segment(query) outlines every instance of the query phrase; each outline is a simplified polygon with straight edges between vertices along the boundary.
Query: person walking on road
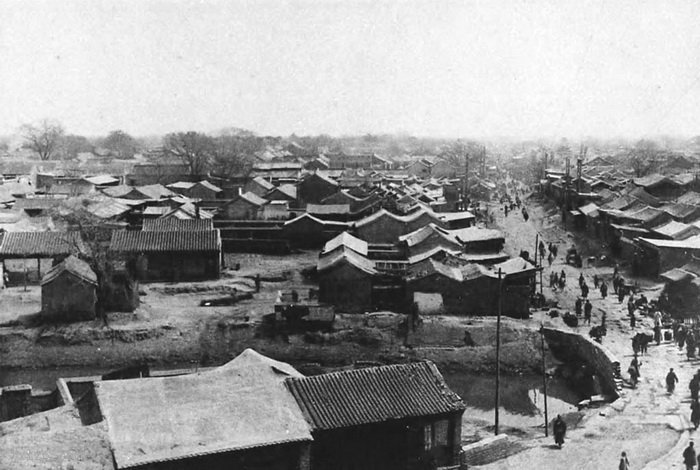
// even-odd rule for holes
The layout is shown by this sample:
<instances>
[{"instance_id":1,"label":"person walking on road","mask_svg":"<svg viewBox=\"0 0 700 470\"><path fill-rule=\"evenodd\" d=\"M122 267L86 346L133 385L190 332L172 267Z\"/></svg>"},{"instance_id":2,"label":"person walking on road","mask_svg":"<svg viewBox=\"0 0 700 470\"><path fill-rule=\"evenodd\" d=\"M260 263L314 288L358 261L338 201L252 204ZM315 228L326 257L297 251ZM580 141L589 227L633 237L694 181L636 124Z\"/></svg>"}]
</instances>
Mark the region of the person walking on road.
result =
<instances>
[{"instance_id":1,"label":"person walking on road","mask_svg":"<svg viewBox=\"0 0 700 470\"><path fill-rule=\"evenodd\" d=\"M600 289L601 296L604 300L607 297L608 289L607 283L604 281L601 282Z\"/></svg>"},{"instance_id":2,"label":"person walking on road","mask_svg":"<svg viewBox=\"0 0 700 470\"><path fill-rule=\"evenodd\" d=\"M581 291L582 297L587 298L589 292L589 288L585 280L581 287Z\"/></svg>"},{"instance_id":3,"label":"person walking on road","mask_svg":"<svg viewBox=\"0 0 700 470\"><path fill-rule=\"evenodd\" d=\"M691 421L694 425L694 429L697 430L699 425L700 425L700 404L697 399L693 399L690 406L691 410Z\"/></svg>"},{"instance_id":4,"label":"person walking on road","mask_svg":"<svg viewBox=\"0 0 700 470\"><path fill-rule=\"evenodd\" d=\"M618 469L619 470L630 470L630 465L627 456L626 452L622 451Z\"/></svg>"},{"instance_id":5,"label":"person walking on road","mask_svg":"<svg viewBox=\"0 0 700 470\"><path fill-rule=\"evenodd\" d=\"M697 461L697 457L696 452L694 448L694 442L690 441L687 448L683 451L683 457L684 463L686 467L686 470L692 470L695 468Z\"/></svg>"},{"instance_id":6,"label":"person walking on road","mask_svg":"<svg viewBox=\"0 0 700 470\"><path fill-rule=\"evenodd\" d=\"M678 383L678 378L673 369L671 367L666 377L666 381L667 389L668 393L673 393L675 388L676 383Z\"/></svg>"},{"instance_id":7,"label":"person walking on road","mask_svg":"<svg viewBox=\"0 0 700 470\"><path fill-rule=\"evenodd\" d=\"M556 443L560 449L563 444L567 428L566 424L560 415L557 415L557 417L554 421L553 426L553 432Z\"/></svg>"},{"instance_id":8,"label":"person walking on road","mask_svg":"<svg viewBox=\"0 0 700 470\"><path fill-rule=\"evenodd\" d=\"M591 322L592 306L591 301L587 299L584 308L584 319L587 323L589 326Z\"/></svg>"},{"instance_id":9,"label":"person walking on road","mask_svg":"<svg viewBox=\"0 0 700 470\"><path fill-rule=\"evenodd\" d=\"M594 274L593 279L593 281L594 289L598 289L600 280L597 274Z\"/></svg>"},{"instance_id":10,"label":"person walking on road","mask_svg":"<svg viewBox=\"0 0 700 470\"><path fill-rule=\"evenodd\" d=\"M585 283L585 279L582 272L580 275L578 279L579 287L582 288Z\"/></svg>"}]
</instances>

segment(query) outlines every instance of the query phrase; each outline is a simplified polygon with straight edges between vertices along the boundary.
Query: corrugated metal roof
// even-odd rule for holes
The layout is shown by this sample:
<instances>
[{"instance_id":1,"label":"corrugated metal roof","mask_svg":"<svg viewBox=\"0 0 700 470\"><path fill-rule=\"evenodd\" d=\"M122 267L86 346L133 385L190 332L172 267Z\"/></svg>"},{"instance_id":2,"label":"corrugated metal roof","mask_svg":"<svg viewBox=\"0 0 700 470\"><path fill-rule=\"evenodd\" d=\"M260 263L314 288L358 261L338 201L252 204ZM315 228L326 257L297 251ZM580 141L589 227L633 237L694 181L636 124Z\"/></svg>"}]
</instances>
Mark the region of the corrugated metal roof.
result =
<instances>
[{"instance_id":1,"label":"corrugated metal roof","mask_svg":"<svg viewBox=\"0 0 700 470\"><path fill-rule=\"evenodd\" d=\"M59 264L51 268L41 280L41 285L47 284L64 272L68 272L86 282L97 285L97 276L88 263L72 255L71 255Z\"/></svg>"},{"instance_id":2,"label":"corrugated metal roof","mask_svg":"<svg viewBox=\"0 0 700 470\"><path fill-rule=\"evenodd\" d=\"M160 218L156 219L145 219L143 222L143 231L209 231L214 229L213 223L212 219L189 219L167 218Z\"/></svg>"},{"instance_id":3,"label":"corrugated metal roof","mask_svg":"<svg viewBox=\"0 0 700 470\"><path fill-rule=\"evenodd\" d=\"M6 258L15 256L18 257L43 257L50 258L58 256L74 254L83 251L83 245L78 232L7 232L0 246L0 255Z\"/></svg>"},{"instance_id":4,"label":"corrugated metal roof","mask_svg":"<svg viewBox=\"0 0 700 470\"><path fill-rule=\"evenodd\" d=\"M397 420L406 418L437 415L464 410L465 406L460 397L450 390L436 366L431 361L417 363L393 365L338 372L309 377L287 379L285 383L315 430L327 430Z\"/></svg>"},{"instance_id":5,"label":"corrugated metal roof","mask_svg":"<svg viewBox=\"0 0 700 470\"><path fill-rule=\"evenodd\" d=\"M125 252L208 252L219 251L221 247L220 232L216 230L194 231L113 231L111 240L110 249L114 251Z\"/></svg>"}]
</instances>

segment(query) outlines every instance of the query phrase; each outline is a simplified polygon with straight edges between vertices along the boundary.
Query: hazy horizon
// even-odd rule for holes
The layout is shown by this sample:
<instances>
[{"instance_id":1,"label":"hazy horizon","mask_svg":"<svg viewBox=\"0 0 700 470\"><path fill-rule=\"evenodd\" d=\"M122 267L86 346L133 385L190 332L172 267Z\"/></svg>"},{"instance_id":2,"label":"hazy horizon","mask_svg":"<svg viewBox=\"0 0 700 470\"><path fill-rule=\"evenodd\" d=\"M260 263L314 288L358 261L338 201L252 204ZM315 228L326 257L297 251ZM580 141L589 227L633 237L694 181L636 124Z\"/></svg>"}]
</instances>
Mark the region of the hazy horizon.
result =
<instances>
[{"instance_id":1,"label":"hazy horizon","mask_svg":"<svg viewBox=\"0 0 700 470\"><path fill-rule=\"evenodd\" d=\"M117 128L136 135L155 135L184 130L210 131L234 125L264 135L316 135L409 134L413 136L534 139L637 138L665 135L684 138L699 135L700 97L700 2L684 1L513 1L415 2L393 1L154 1L132 2L102 1L9 1L3 2L3 19L0 23L0 108L0 134L13 134L21 124L47 117L59 120L71 134L102 135Z\"/></svg>"}]
</instances>

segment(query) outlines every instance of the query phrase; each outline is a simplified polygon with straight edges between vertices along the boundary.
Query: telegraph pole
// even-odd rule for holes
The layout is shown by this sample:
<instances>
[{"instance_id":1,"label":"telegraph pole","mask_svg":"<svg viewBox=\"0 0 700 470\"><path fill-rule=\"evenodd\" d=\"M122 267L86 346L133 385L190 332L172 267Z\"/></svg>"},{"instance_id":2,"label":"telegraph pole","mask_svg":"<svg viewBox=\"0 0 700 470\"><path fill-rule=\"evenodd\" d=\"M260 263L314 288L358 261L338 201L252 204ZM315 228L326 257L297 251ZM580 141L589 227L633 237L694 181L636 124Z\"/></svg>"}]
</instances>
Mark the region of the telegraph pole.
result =
<instances>
[{"instance_id":1,"label":"telegraph pole","mask_svg":"<svg viewBox=\"0 0 700 470\"><path fill-rule=\"evenodd\" d=\"M564 204L562 216L564 224L566 222L567 216L569 195L570 175L570 157L571 156L567 155L566 160L565 184L564 191Z\"/></svg>"},{"instance_id":2,"label":"telegraph pole","mask_svg":"<svg viewBox=\"0 0 700 470\"><path fill-rule=\"evenodd\" d=\"M545 437L548 437L548 416L547 393L546 366L545 354L544 343L544 328L542 324L540 330L541 340L542 362L543 380L544 402Z\"/></svg>"},{"instance_id":3,"label":"telegraph pole","mask_svg":"<svg viewBox=\"0 0 700 470\"><path fill-rule=\"evenodd\" d=\"M497 318L496 341L496 374L495 407L495 435L499 435L499 417L500 395L500 331L502 307L502 297L503 293L502 282L502 272L500 267L498 273L498 305Z\"/></svg>"}]
</instances>

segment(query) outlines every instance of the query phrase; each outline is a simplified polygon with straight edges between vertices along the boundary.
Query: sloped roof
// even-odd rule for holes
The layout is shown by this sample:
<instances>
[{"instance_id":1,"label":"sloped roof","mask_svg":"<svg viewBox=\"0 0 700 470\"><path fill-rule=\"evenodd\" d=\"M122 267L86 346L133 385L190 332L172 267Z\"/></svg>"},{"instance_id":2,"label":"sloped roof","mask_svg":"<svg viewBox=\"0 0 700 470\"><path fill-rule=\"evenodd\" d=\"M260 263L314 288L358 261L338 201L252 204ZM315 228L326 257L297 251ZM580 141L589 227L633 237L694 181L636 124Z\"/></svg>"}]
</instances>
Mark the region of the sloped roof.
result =
<instances>
[{"instance_id":1,"label":"sloped roof","mask_svg":"<svg viewBox=\"0 0 700 470\"><path fill-rule=\"evenodd\" d=\"M110 175L95 175L97 176L86 177L83 179L94 185L103 185L114 184L119 182L119 180Z\"/></svg>"},{"instance_id":2,"label":"sloped roof","mask_svg":"<svg viewBox=\"0 0 700 470\"><path fill-rule=\"evenodd\" d=\"M640 186L646 188L651 188L667 182L672 182L672 180L664 175L656 174L651 174L644 177L639 178L635 178L632 180L635 185ZM678 183L673 182L674 184Z\"/></svg>"},{"instance_id":3,"label":"sloped roof","mask_svg":"<svg viewBox=\"0 0 700 470\"><path fill-rule=\"evenodd\" d=\"M408 258L408 264L413 265L430 258L432 258L439 254L443 254L450 255L455 257L459 255L461 260L461 250L451 250L446 248L442 246L436 246L432 248L415 254L411 254Z\"/></svg>"},{"instance_id":4,"label":"sloped roof","mask_svg":"<svg viewBox=\"0 0 700 470\"><path fill-rule=\"evenodd\" d=\"M461 248L461 242L447 230L442 229L433 223L431 223L408 234L399 236L398 240L401 242L405 242L410 248L419 245L433 235L437 235L449 245L455 248Z\"/></svg>"},{"instance_id":5,"label":"sloped roof","mask_svg":"<svg viewBox=\"0 0 700 470\"><path fill-rule=\"evenodd\" d=\"M368 245L365 241L355 237L346 231L326 242L321 253L322 256L332 252L342 246L349 248L361 255L366 256L368 252Z\"/></svg>"},{"instance_id":6,"label":"sloped roof","mask_svg":"<svg viewBox=\"0 0 700 470\"><path fill-rule=\"evenodd\" d=\"M664 211L651 207L647 207L642 209L634 211L626 211L627 216L643 222L649 222L658 217L664 213Z\"/></svg>"},{"instance_id":7,"label":"sloped roof","mask_svg":"<svg viewBox=\"0 0 700 470\"><path fill-rule=\"evenodd\" d=\"M474 242L492 240L505 240L503 233L501 231L493 229L488 229L477 227L470 227L466 228L451 230L444 230L449 234L457 239L462 243Z\"/></svg>"},{"instance_id":8,"label":"sloped roof","mask_svg":"<svg viewBox=\"0 0 700 470\"><path fill-rule=\"evenodd\" d=\"M579 211L586 216L591 217L597 217L598 215L598 206L594 203L590 203L585 205L578 208Z\"/></svg>"},{"instance_id":9,"label":"sloped roof","mask_svg":"<svg viewBox=\"0 0 700 470\"><path fill-rule=\"evenodd\" d=\"M78 232L7 232L3 238L0 247L0 256L10 258L14 256L21 257L40 257L51 258L80 252L84 249L82 241Z\"/></svg>"},{"instance_id":10,"label":"sloped roof","mask_svg":"<svg viewBox=\"0 0 700 470\"><path fill-rule=\"evenodd\" d=\"M239 198L243 199L248 202L252 204L257 206L261 206L265 205L268 201L254 193L249 191L240 195Z\"/></svg>"},{"instance_id":11,"label":"sloped roof","mask_svg":"<svg viewBox=\"0 0 700 470\"><path fill-rule=\"evenodd\" d=\"M679 203L693 205L700 205L700 193L692 191L689 191L684 194L678 198L676 202Z\"/></svg>"},{"instance_id":12,"label":"sloped roof","mask_svg":"<svg viewBox=\"0 0 700 470\"><path fill-rule=\"evenodd\" d=\"M207 180L202 180L198 182L193 186L200 186L217 193L222 191L222 189Z\"/></svg>"},{"instance_id":13,"label":"sloped roof","mask_svg":"<svg viewBox=\"0 0 700 470\"><path fill-rule=\"evenodd\" d=\"M317 172L307 175L302 181L302 182L316 178L317 178L328 184L332 186L338 186L338 182L330 177L326 172L320 171L315 171Z\"/></svg>"},{"instance_id":14,"label":"sloped roof","mask_svg":"<svg viewBox=\"0 0 700 470\"><path fill-rule=\"evenodd\" d=\"M275 188L275 186L260 176L257 176L251 180L266 190L270 190Z\"/></svg>"},{"instance_id":15,"label":"sloped roof","mask_svg":"<svg viewBox=\"0 0 700 470\"><path fill-rule=\"evenodd\" d=\"M344 263L349 264L360 270L372 275L377 274L374 262L348 248L344 247L342 249L333 251L327 256L320 257L317 264L317 271L322 272Z\"/></svg>"},{"instance_id":16,"label":"sloped roof","mask_svg":"<svg viewBox=\"0 0 700 470\"><path fill-rule=\"evenodd\" d=\"M464 410L465 406L460 397L450 390L436 366L431 362L424 362L393 365L352 370L301 378L290 378L285 383L315 430L329 430L415 417L435 415Z\"/></svg>"},{"instance_id":17,"label":"sloped roof","mask_svg":"<svg viewBox=\"0 0 700 470\"><path fill-rule=\"evenodd\" d=\"M462 211L458 212L441 212L437 213L438 217L442 220L446 222L475 219L475 215L470 212L466 211Z\"/></svg>"},{"instance_id":18,"label":"sloped roof","mask_svg":"<svg viewBox=\"0 0 700 470\"><path fill-rule=\"evenodd\" d=\"M675 221L671 221L653 229L650 231L675 239L683 239L685 234L688 236L697 234L700 229L691 225Z\"/></svg>"},{"instance_id":19,"label":"sloped roof","mask_svg":"<svg viewBox=\"0 0 700 470\"><path fill-rule=\"evenodd\" d=\"M679 282L696 278L692 274L680 268L675 268L660 274L660 277L668 282Z\"/></svg>"},{"instance_id":20,"label":"sloped roof","mask_svg":"<svg viewBox=\"0 0 700 470\"><path fill-rule=\"evenodd\" d=\"M177 181L179 182L172 183L167 185L168 188L175 189L179 189L186 190L192 188L195 184L194 182L182 181Z\"/></svg>"},{"instance_id":21,"label":"sloped roof","mask_svg":"<svg viewBox=\"0 0 700 470\"><path fill-rule=\"evenodd\" d=\"M426 260L409 266L408 272L405 278L407 282L409 282L437 274L457 282L462 282L463 280L462 272L459 268L446 265L428 257Z\"/></svg>"},{"instance_id":22,"label":"sloped roof","mask_svg":"<svg viewBox=\"0 0 700 470\"><path fill-rule=\"evenodd\" d=\"M301 215L293 219L284 222L284 226L288 226L293 225L297 223L303 222L305 220L309 220L315 223L333 228L341 228L345 229L349 225L344 222L333 221L327 220L323 220L313 216L307 213L302 213Z\"/></svg>"},{"instance_id":23,"label":"sloped roof","mask_svg":"<svg viewBox=\"0 0 700 470\"><path fill-rule=\"evenodd\" d=\"M648 193L645 189L641 187L637 187L630 191L628 194L643 202L648 205L656 207L660 205L660 200Z\"/></svg>"},{"instance_id":24,"label":"sloped roof","mask_svg":"<svg viewBox=\"0 0 700 470\"><path fill-rule=\"evenodd\" d=\"M501 263L493 265L492 269L493 273L497 274L500 268L502 275L506 276L524 273L537 270L536 266L528 261L520 257L516 257Z\"/></svg>"},{"instance_id":25,"label":"sloped roof","mask_svg":"<svg viewBox=\"0 0 700 470\"><path fill-rule=\"evenodd\" d=\"M124 252L208 252L219 251L221 247L220 230L216 230L192 231L128 231L120 230L112 232L110 247L111 251Z\"/></svg>"},{"instance_id":26,"label":"sloped roof","mask_svg":"<svg viewBox=\"0 0 700 470\"><path fill-rule=\"evenodd\" d=\"M427 215L436 220L438 220L434 213L423 208L410 214L403 216L398 216L382 208L378 211L362 219L355 224L358 228L375 222L383 218L389 218L399 222L406 223L413 222Z\"/></svg>"},{"instance_id":27,"label":"sloped roof","mask_svg":"<svg viewBox=\"0 0 700 470\"><path fill-rule=\"evenodd\" d=\"M156 219L144 219L143 224L142 231L202 231L213 230L214 228L212 219L189 219L167 218L160 218Z\"/></svg>"},{"instance_id":28,"label":"sloped roof","mask_svg":"<svg viewBox=\"0 0 700 470\"><path fill-rule=\"evenodd\" d=\"M269 191L268 195L278 191L293 200L297 198L297 186L290 184L283 184L277 187L276 187Z\"/></svg>"},{"instance_id":29,"label":"sloped roof","mask_svg":"<svg viewBox=\"0 0 700 470\"><path fill-rule=\"evenodd\" d=\"M661 207L662 210L666 212L670 215L675 218L684 218L693 215L696 211L700 211L700 208L694 205L679 203L673 204L668 204Z\"/></svg>"},{"instance_id":30,"label":"sloped roof","mask_svg":"<svg viewBox=\"0 0 700 470\"><path fill-rule=\"evenodd\" d=\"M327 215L331 214L338 215L344 215L350 213L350 204L307 204L306 209L308 213L312 214Z\"/></svg>"},{"instance_id":31,"label":"sloped roof","mask_svg":"<svg viewBox=\"0 0 700 470\"><path fill-rule=\"evenodd\" d=\"M128 468L159 462L295 442L312 441L310 427L294 399L284 385L284 379L303 377L288 364L273 360L248 349L228 363L210 371L180 376L95 382L95 391L109 430L114 458L119 468Z\"/></svg>"},{"instance_id":32,"label":"sloped roof","mask_svg":"<svg viewBox=\"0 0 700 470\"><path fill-rule=\"evenodd\" d=\"M646 244L659 248L679 249L700 250L700 236L697 235L684 240L668 240L644 238L639 238L640 241Z\"/></svg>"},{"instance_id":33,"label":"sloped roof","mask_svg":"<svg viewBox=\"0 0 700 470\"><path fill-rule=\"evenodd\" d=\"M178 194L172 191L164 186L160 184L151 184L153 185L138 186L133 188L145 196L145 199L152 199L156 200L169 197L178 196Z\"/></svg>"},{"instance_id":34,"label":"sloped roof","mask_svg":"<svg viewBox=\"0 0 700 470\"><path fill-rule=\"evenodd\" d=\"M85 282L95 285L97 285L97 276L88 263L70 254L65 260L51 268L41 280L41 285L49 283L65 272L69 273Z\"/></svg>"},{"instance_id":35,"label":"sloped roof","mask_svg":"<svg viewBox=\"0 0 700 470\"><path fill-rule=\"evenodd\" d=\"M129 195L134 189L134 187L126 185L121 185L117 186L109 187L102 189L102 192L110 197L119 198Z\"/></svg>"}]
</instances>

